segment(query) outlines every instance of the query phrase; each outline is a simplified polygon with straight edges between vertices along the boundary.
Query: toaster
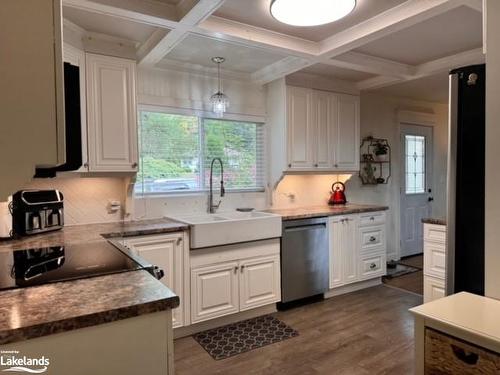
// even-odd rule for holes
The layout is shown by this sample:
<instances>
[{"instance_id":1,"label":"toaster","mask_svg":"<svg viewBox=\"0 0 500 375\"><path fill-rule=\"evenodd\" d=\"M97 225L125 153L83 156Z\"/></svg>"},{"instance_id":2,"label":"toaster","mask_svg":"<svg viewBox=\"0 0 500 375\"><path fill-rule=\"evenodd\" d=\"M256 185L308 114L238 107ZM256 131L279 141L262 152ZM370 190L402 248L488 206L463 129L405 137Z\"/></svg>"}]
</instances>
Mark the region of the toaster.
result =
<instances>
[{"instance_id":1,"label":"toaster","mask_svg":"<svg viewBox=\"0 0 500 375\"><path fill-rule=\"evenodd\" d=\"M12 197L12 223L14 234L20 236L37 234L62 229L64 225L64 218L63 195L59 190L22 190L15 193Z\"/></svg>"}]
</instances>

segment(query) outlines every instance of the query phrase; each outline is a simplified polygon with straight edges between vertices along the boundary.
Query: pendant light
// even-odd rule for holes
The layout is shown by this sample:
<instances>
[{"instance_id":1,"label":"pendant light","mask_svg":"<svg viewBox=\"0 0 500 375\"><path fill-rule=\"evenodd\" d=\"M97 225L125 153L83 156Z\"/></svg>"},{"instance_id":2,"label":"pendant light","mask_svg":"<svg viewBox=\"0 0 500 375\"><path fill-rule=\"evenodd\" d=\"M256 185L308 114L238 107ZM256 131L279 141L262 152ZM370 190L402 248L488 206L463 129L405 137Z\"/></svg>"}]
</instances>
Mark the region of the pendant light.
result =
<instances>
[{"instance_id":1,"label":"pendant light","mask_svg":"<svg viewBox=\"0 0 500 375\"><path fill-rule=\"evenodd\" d=\"M222 92L222 86L220 70L220 66L226 59L222 57L214 57L210 60L217 64L218 74L218 91L212 95L210 100L211 102L213 111L217 117L222 117L226 111L229 105L229 101L227 96Z\"/></svg>"},{"instance_id":2,"label":"pendant light","mask_svg":"<svg viewBox=\"0 0 500 375\"><path fill-rule=\"evenodd\" d=\"M346 16L354 10L356 4L356 0L272 0L270 7L271 15L280 22L295 26L317 26L333 22Z\"/></svg>"}]
</instances>

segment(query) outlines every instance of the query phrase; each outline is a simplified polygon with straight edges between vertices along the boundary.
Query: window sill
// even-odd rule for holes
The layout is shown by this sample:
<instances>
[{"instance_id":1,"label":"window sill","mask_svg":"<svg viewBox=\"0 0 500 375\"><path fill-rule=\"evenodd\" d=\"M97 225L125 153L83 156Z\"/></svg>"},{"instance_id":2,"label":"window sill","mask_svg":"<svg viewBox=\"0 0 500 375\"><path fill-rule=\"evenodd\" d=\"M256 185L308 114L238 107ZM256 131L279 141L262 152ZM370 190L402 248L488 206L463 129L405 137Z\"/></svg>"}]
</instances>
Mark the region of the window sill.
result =
<instances>
[{"instance_id":1,"label":"window sill","mask_svg":"<svg viewBox=\"0 0 500 375\"><path fill-rule=\"evenodd\" d=\"M209 192L208 190L198 190L196 191L179 191L152 193L134 193L134 199L159 198L164 198L187 197L207 196ZM230 194L253 193L265 193L265 188L260 188L258 189L236 189L226 190L226 194L230 195ZM219 189L214 189L214 195L219 195Z\"/></svg>"}]
</instances>

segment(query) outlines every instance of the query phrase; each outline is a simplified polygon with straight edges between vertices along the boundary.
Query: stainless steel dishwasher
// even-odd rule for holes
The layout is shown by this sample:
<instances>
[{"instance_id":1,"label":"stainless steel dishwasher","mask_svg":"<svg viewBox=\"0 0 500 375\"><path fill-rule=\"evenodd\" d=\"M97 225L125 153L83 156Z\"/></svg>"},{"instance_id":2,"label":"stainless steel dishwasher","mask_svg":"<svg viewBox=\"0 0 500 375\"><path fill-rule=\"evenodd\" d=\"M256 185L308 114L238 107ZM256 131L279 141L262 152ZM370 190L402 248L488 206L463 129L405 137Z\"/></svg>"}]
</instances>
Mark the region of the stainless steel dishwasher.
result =
<instances>
[{"instance_id":1,"label":"stainless steel dishwasher","mask_svg":"<svg viewBox=\"0 0 500 375\"><path fill-rule=\"evenodd\" d=\"M327 226L328 220L325 216L320 218L304 219L283 221L283 228L281 244L281 268L282 290L282 302L285 303L312 296L324 293L329 287L329 245L328 228Z\"/></svg>"}]
</instances>

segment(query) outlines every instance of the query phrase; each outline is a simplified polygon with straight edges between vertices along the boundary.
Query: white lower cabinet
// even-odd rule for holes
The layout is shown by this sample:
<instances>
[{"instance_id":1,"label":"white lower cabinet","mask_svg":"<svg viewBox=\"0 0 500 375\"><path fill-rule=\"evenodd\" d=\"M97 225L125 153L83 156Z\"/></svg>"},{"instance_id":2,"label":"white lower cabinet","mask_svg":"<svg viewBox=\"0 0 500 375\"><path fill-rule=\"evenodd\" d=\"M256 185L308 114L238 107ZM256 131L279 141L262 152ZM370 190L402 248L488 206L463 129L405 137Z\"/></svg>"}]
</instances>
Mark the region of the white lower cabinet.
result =
<instances>
[{"instance_id":1,"label":"white lower cabinet","mask_svg":"<svg viewBox=\"0 0 500 375\"><path fill-rule=\"evenodd\" d=\"M430 276L424 276L424 304L432 301L438 299L445 297L445 281L446 280Z\"/></svg>"},{"instance_id":2,"label":"white lower cabinet","mask_svg":"<svg viewBox=\"0 0 500 375\"><path fill-rule=\"evenodd\" d=\"M385 228L385 213L381 212L375 212L369 214L338 216L334 216L330 218L330 289L383 276L386 272L386 251Z\"/></svg>"},{"instance_id":3,"label":"white lower cabinet","mask_svg":"<svg viewBox=\"0 0 500 375\"><path fill-rule=\"evenodd\" d=\"M430 302L445 296L446 262L446 226L442 225L429 224L425 223L424 228L424 303Z\"/></svg>"},{"instance_id":4,"label":"white lower cabinet","mask_svg":"<svg viewBox=\"0 0 500 375\"><path fill-rule=\"evenodd\" d=\"M172 310L173 328L181 327L188 324L185 317L185 312L189 307L184 301L186 296L185 289L186 282L184 268L188 261L189 245L184 233L172 233L174 234L154 235L127 238L122 242L125 246L140 257L150 263L157 266L163 270L165 275L160 281L180 297L181 304L177 308Z\"/></svg>"},{"instance_id":5,"label":"white lower cabinet","mask_svg":"<svg viewBox=\"0 0 500 375\"><path fill-rule=\"evenodd\" d=\"M191 290L192 322L194 323L211 319L217 317L235 313L239 311L239 283L238 262L226 262L223 263L191 269Z\"/></svg>"},{"instance_id":6,"label":"white lower cabinet","mask_svg":"<svg viewBox=\"0 0 500 375\"><path fill-rule=\"evenodd\" d=\"M280 272L280 244L279 239L275 239L201 250L191 251L191 323L197 323L274 303L281 301Z\"/></svg>"}]
</instances>

